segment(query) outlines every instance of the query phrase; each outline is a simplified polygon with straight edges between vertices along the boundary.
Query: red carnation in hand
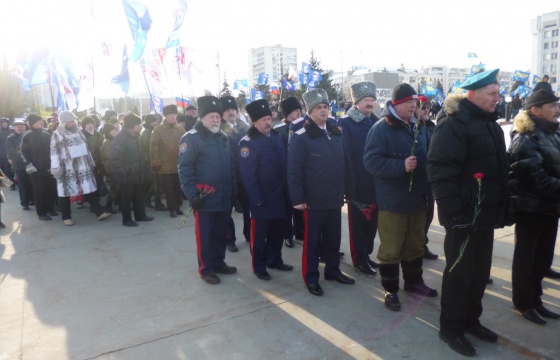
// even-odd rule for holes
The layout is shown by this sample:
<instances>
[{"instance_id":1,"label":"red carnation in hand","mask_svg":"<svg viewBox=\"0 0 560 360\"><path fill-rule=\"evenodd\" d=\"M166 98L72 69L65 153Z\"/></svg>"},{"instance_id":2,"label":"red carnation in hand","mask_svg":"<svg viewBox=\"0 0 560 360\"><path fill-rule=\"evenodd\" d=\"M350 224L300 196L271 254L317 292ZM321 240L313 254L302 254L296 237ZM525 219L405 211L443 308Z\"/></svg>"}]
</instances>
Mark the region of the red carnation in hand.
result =
<instances>
[{"instance_id":1,"label":"red carnation in hand","mask_svg":"<svg viewBox=\"0 0 560 360\"><path fill-rule=\"evenodd\" d=\"M482 179L484 176L485 175L481 172L477 173L476 172L473 176L474 178L478 180L478 179Z\"/></svg>"},{"instance_id":2,"label":"red carnation in hand","mask_svg":"<svg viewBox=\"0 0 560 360\"><path fill-rule=\"evenodd\" d=\"M204 188L204 184L197 184L196 187L197 190L203 190Z\"/></svg>"}]
</instances>

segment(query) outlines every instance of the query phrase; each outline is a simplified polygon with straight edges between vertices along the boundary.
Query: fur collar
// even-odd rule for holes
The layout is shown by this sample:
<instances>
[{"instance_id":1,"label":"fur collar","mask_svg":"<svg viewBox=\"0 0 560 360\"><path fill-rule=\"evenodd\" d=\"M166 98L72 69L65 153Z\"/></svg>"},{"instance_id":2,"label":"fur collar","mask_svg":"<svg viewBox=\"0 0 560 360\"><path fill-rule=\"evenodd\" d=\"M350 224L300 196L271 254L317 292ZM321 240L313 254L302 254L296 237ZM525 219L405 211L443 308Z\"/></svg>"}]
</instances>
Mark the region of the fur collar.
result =
<instances>
[{"instance_id":1,"label":"fur collar","mask_svg":"<svg viewBox=\"0 0 560 360\"><path fill-rule=\"evenodd\" d=\"M462 100L467 98L467 94L451 94L445 99L443 108L446 114L451 115L457 113L459 110L459 106Z\"/></svg>"},{"instance_id":2,"label":"fur collar","mask_svg":"<svg viewBox=\"0 0 560 360\"><path fill-rule=\"evenodd\" d=\"M255 126L251 126L247 132L246 134L249 138L254 139L264 136ZM278 134L278 131L274 129L272 129L271 132L271 134Z\"/></svg>"},{"instance_id":3,"label":"fur collar","mask_svg":"<svg viewBox=\"0 0 560 360\"><path fill-rule=\"evenodd\" d=\"M366 118L366 116L357 109L356 106L352 106L352 108L348 110L347 114L351 119L357 123L361 122L362 120Z\"/></svg>"},{"instance_id":4,"label":"fur collar","mask_svg":"<svg viewBox=\"0 0 560 360\"><path fill-rule=\"evenodd\" d=\"M558 128L558 123L549 123L544 120L538 119L530 115L528 111L525 110L518 113L514 119L513 131L520 134L526 134L534 132L536 127L542 128L546 133L555 133Z\"/></svg>"},{"instance_id":5,"label":"fur collar","mask_svg":"<svg viewBox=\"0 0 560 360\"><path fill-rule=\"evenodd\" d=\"M317 138L321 136L325 135L322 129L320 129L316 123L310 118L306 121L304 127L310 138ZM326 124L326 128L328 133L333 136L340 136L341 134L340 130L336 127L332 125L327 120Z\"/></svg>"}]
</instances>

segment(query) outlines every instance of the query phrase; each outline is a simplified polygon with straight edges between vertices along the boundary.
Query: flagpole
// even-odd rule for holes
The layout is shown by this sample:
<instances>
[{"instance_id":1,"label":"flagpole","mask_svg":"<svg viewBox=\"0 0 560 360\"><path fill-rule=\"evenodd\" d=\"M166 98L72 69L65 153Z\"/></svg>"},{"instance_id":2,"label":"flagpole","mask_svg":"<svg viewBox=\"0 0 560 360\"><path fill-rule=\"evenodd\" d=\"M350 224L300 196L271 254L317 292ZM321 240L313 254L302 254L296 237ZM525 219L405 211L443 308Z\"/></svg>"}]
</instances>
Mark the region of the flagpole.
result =
<instances>
[{"instance_id":1,"label":"flagpole","mask_svg":"<svg viewBox=\"0 0 560 360\"><path fill-rule=\"evenodd\" d=\"M91 58L92 62L91 61L92 77L93 97L93 101L94 105L93 107L94 109L94 113L96 113L96 105L95 88L95 81L94 68L93 53Z\"/></svg>"},{"instance_id":2,"label":"flagpole","mask_svg":"<svg viewBox=\"0 0 560 360\"><path fill-rule=\"evenodd\" d=\"M150 89L148 85L144 70L142 67L142 65L140 61L139 63L145 82L150 98L150 102L153 102L153 100ZM154 105L154 110L157 114L158 112L156 108L155 110L155 102Z\"/></svg>"}]
</instances>

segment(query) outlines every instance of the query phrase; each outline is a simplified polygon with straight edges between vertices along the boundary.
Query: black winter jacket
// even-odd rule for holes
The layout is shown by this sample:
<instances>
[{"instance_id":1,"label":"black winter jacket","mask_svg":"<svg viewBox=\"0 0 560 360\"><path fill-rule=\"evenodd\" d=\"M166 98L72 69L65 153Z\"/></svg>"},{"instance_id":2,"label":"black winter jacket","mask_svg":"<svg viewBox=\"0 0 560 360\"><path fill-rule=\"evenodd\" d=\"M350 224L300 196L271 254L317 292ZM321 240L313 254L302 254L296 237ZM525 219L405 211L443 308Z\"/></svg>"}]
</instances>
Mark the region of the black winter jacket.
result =
<instances>
[{"instance_id":1,"label":"black winter jacket","mask_svg":"<svg viewBox=\"0 0 560 360\"><path fill-rule=\"evenodd\" d=\"M427 167L429 180L432 186L433 194L437 202L440 223L445 226L451 226L453 218L460 216L473 220L479 185L472 175L483 172L481 195L482 199L481 209L475 225L481 229L501 228L507 223L508 198L507 179L509 166L506 151L503 131L497 123L497 113L490 114L477 107L462 94L448 96L444 103L444 116L437 122L430 145Z\"/></svg>"},{"instance_id":2,"label":"black winter jacket","mask_svg":"<svg viewBox=\"0 0 560 360\"><path fill-rule=\"evenodd\" d=\"M15 132L9 136L6 140L6 144L7 158L12 161L12 168L16 171L24 170L26 166L21 155L21 145L23 136L23 132L21 135Z\"/></svg>"},{"instance_id":3,"label":"black winter jacket","mask_svg":"<svg viewBox=\"0 0 560 360\"><path fill-rule=\"evenodd\" d=\"M556 132L558 128L558 123L552 123L534 117L526 111L522 111L514 118L514 137L508 153L511 165L509 174L510 196L510 209L513 214L521 211L560 216L560 137Z\"/></svg>"},{"instance_id":4,"label":"black winter jacket","mask_svg":"<svg viewBox=\"0 0 560 360\"><path fill-rule=\"evenodd\" d=\"M112 168L114 179L120 184L126 186L135 185L144 182L146 171L146 164L143 158L140 146L139 135L124 127L115 137L114 141L111 145L111 149L109 157Z\"/></svg>"},{"instance_id":5,"label":"black winter jacket","mask_svg":"<svg viewBox=\"0 0 560 360\"><path fill-rule=\"evenodd\" d=\"M32 163L37 170L37 172L29 175L35 177L50 177L50 163L51 165L50 150L51 135L46 129L38 129L32 128L32 129L24 133L22 140L21 151L25 165Z\"/></svg>"}]
</instances>

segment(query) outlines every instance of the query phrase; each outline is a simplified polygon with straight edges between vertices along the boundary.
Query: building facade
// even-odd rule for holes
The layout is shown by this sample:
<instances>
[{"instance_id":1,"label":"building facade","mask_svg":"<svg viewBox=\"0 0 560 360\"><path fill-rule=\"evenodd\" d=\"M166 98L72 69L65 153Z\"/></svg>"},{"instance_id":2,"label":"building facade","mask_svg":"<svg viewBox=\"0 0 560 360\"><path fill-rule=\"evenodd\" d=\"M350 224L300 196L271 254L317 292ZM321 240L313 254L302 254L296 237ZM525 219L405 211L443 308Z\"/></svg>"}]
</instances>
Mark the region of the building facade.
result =
<instances>
[{"instance_id":1,"label":"building facade","mask_svg":"<svg viewBox=\"0 0 560 360\"><path fill-rule=\"evenodd\" d=\"M257 83L260 74L264 73L269 75L269 83L280 83L282 75L287 73L290 67L297 69L298 67L297 54L297 49L295 48L282 47L281 45L277 45L273 46L266 46L249 50L249 65L248 78L249 82Z\"/></svg>"},{"instance_id":2,"label":"building facade","mask_svg":"<svg viewBox=\"0 0 560 360\"><path fill-rule=\"evenodd\" d=\"M560 39L560 11L557 11L539 16L531 21L532 43L532 52L531 73L536 74L541 77L544 75L549 75L552 88L557 91L560 84L560 77L558 71L560 64L560 59L559 55L560 49L559 45Z\"/></svg>"}]
</instances>

